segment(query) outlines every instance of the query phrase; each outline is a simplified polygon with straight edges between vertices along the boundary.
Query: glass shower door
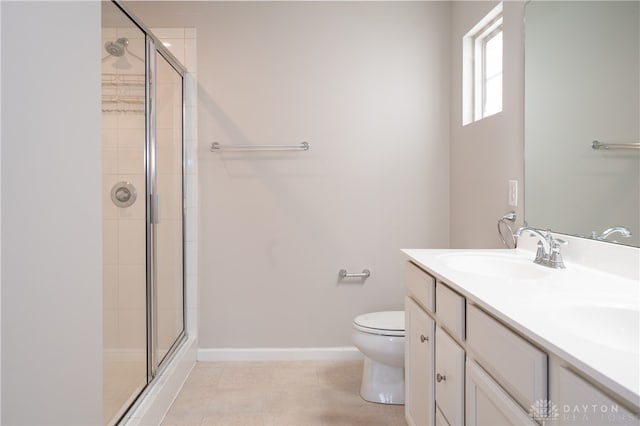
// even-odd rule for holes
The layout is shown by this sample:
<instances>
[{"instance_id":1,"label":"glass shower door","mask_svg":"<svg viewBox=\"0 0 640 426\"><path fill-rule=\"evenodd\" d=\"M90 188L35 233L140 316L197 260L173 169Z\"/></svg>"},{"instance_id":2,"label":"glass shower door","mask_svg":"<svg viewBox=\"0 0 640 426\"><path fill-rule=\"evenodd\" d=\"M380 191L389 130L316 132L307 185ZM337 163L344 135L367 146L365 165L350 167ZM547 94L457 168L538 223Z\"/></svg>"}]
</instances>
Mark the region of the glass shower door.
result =
<instances>
[{"instance_id":1,"label":"glass shower door","mask_svg":"<svg viewBox=\"0 0 640 426\"><path fill-rule=\"evenodd\" d=\"M102 2L102 111L103 201L103 424L114 424L147 384L147 355L146 264L147 260L146 239L145 127L146 123L145 94L146 69L145 58L145 34L112 3Z\"/></svg>"},{"instance_id":2,"label":"glass shower door","mask_svg":"<svg viewBox=\"0 0 640 426\"><path fill-rule=\"evenodd\" d=\"M156 54L156 171L159 220L156 226L156 306L157 330L156 335L157 361L161 362L184 331L183 250L183 88L182 77L161 54Z\"/></svg>"}]
</instances>

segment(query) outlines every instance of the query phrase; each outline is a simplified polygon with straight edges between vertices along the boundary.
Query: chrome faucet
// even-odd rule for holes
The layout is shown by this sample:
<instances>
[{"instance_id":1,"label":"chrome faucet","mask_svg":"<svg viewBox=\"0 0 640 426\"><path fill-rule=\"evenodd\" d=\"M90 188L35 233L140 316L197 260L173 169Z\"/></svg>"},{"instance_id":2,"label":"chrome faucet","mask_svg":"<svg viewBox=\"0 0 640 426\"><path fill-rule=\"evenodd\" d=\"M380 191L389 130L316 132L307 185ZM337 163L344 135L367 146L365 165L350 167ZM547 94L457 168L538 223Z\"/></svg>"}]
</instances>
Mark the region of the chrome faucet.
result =
<instances>
[{"instance_id":1,"label":"chrome faucet","mask_svg":"<svg viewBox=\"0 0 640 426\"><path fill-rule=\"evenodd\" d=\"M609 236L616 233L620 233L622 237L628 238L632 235L631 231L627 228L623 226L614 226L604 230L600 236L597 236L597 232L593 231L593 235L594 239L602 240L606 240Z\"/></svg>"},{"instance_id":2,"label":"chrome faucet","mask_svg":"<svg viewBox=\"0 0 640 426\"><path fill-rule=\"evenodd\" d=\"M519 238L524 233L528 233L528 235L537 237L538 240L536 256L534 260L534 263L556 269L564 269L565 267L560 251L560 246L567 243L566 241L556 238L554 239L550 230L545 232L525 226L523 226L516 231L514 235Z\"/></svg>"}]
</instances>

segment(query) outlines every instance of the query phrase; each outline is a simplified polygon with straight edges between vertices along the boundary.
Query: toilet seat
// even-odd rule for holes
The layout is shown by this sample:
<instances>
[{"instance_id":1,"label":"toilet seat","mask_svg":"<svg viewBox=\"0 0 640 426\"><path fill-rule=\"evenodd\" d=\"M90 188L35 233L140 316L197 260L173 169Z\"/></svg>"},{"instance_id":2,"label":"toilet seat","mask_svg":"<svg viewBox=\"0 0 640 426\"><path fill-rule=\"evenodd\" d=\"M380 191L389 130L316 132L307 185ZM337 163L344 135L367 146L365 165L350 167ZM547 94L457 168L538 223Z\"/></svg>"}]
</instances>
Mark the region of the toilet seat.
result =
<instances>
[{"instance_id":1,"label":"toilet seat","mask_svg":"<svg viewBox=\"0 0 640 426\"><path fill-rule=\"evenodd\" d=\"M405 336L405 322L404 311L383 311L364 314L356 317L353 322L354 327L358 330L367 333L388 336Z\"/></svg>"}]
</instances>

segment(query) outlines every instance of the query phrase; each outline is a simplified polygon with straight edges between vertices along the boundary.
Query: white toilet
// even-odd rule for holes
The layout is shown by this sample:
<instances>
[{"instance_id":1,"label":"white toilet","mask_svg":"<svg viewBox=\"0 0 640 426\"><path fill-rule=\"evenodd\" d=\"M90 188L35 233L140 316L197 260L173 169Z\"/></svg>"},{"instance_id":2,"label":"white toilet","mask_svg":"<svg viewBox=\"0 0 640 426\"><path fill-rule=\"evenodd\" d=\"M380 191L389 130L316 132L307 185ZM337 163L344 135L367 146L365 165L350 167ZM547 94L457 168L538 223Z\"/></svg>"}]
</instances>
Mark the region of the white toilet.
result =
<instances>
[{"instance_id":1,"label":"white toilet","mask_svg":"<svg viewBox=\"0 0 640 426\"><path fill-rule=\"evenodd\" d=\"M373 402L388 404L404 404L404 339L405 334L404 311L387 311L363 314L354 319L353 324L355 330L353 336L353 343L364 355L364 366L360 393L363 399Z\"/></svg>"}]
</instances>

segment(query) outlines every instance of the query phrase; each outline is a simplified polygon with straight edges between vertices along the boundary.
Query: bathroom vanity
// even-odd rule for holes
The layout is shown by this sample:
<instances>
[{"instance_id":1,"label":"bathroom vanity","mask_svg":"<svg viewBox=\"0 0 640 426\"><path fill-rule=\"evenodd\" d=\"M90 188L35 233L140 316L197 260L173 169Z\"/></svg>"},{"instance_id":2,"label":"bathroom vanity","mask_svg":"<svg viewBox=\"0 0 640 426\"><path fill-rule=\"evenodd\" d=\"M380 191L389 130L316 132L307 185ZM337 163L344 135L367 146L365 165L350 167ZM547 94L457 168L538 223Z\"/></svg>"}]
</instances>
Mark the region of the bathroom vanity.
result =
<instances>
[{"instance_id":1,"label":"bathroom vanity","mask_svg":"<svg viewBox=\"0 0 640 426\"><path fill-rule=\"evenodd\" d=\"M639 334L640 288L638 280L567 262L567 269L557 270L534 264L531 250L406 250L406 284L405 413L409 425L636 425L640 424L640 349Z\"/></svg>"}]
</instances>

